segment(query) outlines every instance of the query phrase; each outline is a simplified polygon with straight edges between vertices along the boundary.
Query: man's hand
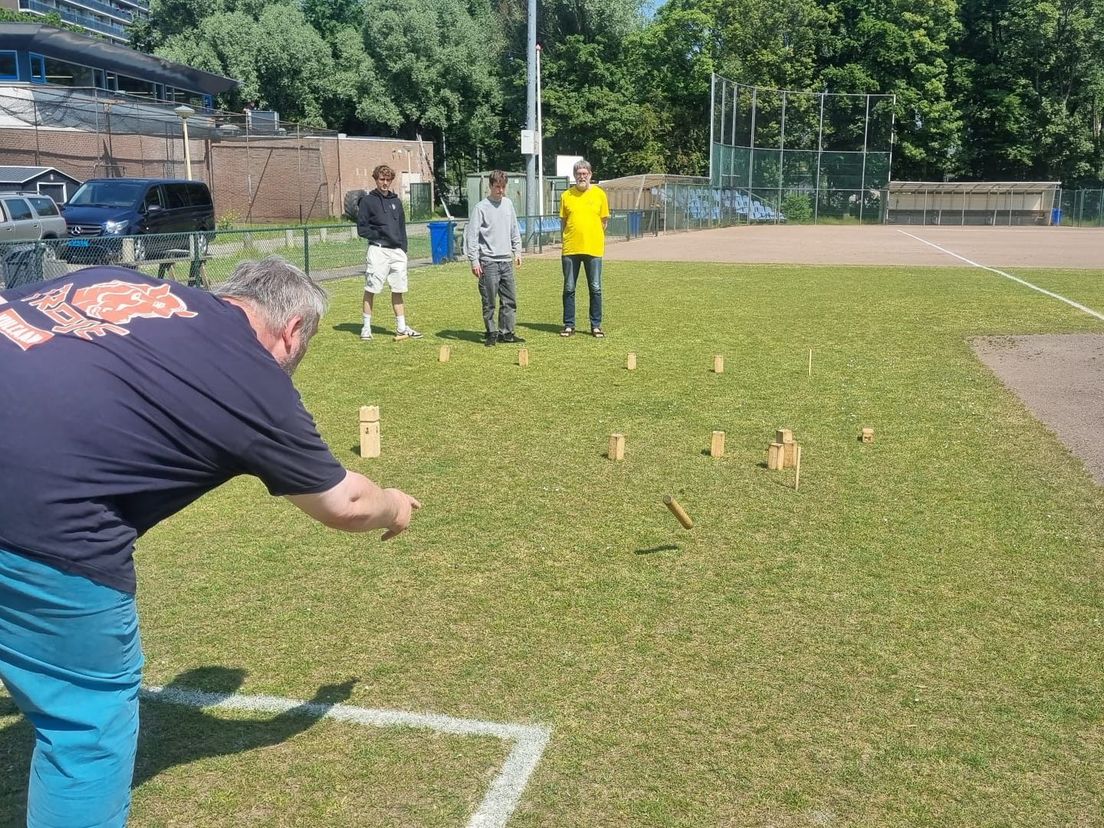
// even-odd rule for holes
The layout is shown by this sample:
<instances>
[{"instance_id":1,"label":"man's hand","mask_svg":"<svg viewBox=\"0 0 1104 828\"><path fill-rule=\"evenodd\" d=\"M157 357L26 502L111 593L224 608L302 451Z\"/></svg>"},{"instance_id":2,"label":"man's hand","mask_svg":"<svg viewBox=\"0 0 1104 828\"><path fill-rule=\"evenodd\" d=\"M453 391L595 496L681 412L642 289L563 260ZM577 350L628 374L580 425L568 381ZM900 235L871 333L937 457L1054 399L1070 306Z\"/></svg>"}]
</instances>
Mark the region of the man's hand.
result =
<instances>
[{"instance_id":1,"label":"man's hand","mask_svg":"<svg viewBox=\"0 0 1104 828\"><path fill-rule=\"evenodd\" d=\"M416 499L398 489L390 488L383 490L383 494L394 500L395 516L387 530L381 537L381 541L387 541L397 536L408 527L412 519L413 511L421 508L421 503Z\"/></svg>"},{"instance_id":2,"label":"man's hand","mask_svg":"<svg viewBox=\"0 0 1104 828\"><path fill-rule=\"evenodd\" d=\"M483 273L483 269L479 261L471 264L471 270L473 274L477 278L481 278Z\"/></svg>"},{"instance_id":3,"label":"man's hand","mask_svg":"<svg viewBox=\"0 0 1104 828\"><path fill-rule=\"evenodd\" d=\"M514 263L516 267L520 267L522 263L522 258L520 254L516 254L515 256Z\"/></svg>"}]
</instances>

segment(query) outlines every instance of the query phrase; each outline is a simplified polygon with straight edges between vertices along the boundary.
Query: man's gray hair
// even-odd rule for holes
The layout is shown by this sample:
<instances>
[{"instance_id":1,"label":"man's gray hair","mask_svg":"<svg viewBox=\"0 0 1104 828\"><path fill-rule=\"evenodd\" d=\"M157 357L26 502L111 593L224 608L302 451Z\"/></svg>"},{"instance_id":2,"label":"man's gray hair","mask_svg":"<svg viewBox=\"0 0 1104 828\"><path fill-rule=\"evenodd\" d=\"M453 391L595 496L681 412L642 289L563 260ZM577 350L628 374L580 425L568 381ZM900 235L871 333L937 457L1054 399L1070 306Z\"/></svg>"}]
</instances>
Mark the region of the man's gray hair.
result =
<instances>
[{"instance_id":1,"label":"man's gray hair","mask_svg":"<svg viewBox=\"0 0 1104 828\"><path fill-rule=\"evenodd\" d=\"M572 169L573 174L580 169L585 169L589 172L593 172L591 165L587 160L581 158L575 162Z\"/></svg>"},{"instance_id":2,"label":"man's gray hair","mask_svg":"<svg viewBox=\"0 0 1104 828\"><path fill-rule=\"evenodd\" d=\"M259 261L245 261L238 265L229 279L211 290L216 295L246 301L253 307L270 333L279 334L294 317L301 317L304 341L308 340L316 333L321 317L325 312L328 304L328 294L300 269L278 256L271 256Z\"/></svg>"}]
</instances>

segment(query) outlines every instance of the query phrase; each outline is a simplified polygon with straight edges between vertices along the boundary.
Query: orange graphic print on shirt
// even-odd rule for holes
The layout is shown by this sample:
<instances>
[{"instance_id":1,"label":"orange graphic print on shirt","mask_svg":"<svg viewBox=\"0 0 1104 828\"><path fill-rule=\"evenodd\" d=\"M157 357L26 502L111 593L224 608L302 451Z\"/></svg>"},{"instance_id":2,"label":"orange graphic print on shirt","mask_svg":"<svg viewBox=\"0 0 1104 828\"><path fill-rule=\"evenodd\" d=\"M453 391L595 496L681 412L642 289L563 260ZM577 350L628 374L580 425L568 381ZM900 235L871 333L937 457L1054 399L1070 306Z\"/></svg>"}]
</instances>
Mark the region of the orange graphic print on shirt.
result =
<instances>
[{"instance_id":1,"label":"orange graphic print on shirt","mask_svg":"<svg viewBox=\"0 0 1104 828\"><path fill-rule=\"evenodd\" d=\"M12 306L4 311L5 318L0 325L0 336L4 336L24 350L42 344L52 338L52 334L71 335L90 341L94 336L101 337L109 333L125 336L130 333L123 325L137 318L153 318L166 319L176 316L186 318L198 316L195 312L189 311L183 299L172 293L170 286L128 282L117 279L72 290L72 283L25 297L21 301L36 309L54 323L49 333L27 323Z\"/></svg>"}]
</instances>

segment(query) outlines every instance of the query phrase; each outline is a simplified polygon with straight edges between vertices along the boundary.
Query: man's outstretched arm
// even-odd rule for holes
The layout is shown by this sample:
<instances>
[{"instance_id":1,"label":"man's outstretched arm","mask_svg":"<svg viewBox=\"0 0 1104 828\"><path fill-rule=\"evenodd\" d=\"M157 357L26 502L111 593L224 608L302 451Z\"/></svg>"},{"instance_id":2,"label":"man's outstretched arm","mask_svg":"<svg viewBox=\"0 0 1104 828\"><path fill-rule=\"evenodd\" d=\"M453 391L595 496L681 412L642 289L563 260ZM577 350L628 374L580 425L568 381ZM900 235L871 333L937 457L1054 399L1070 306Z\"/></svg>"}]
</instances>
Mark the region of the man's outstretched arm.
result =
<instances>
[{"instance_id":1,"label":"man's outstretched arm","mask_svg":"<svg viewBox=\"0 0 1104 828\"><path fill-rule=\"evenodd\" d=\"M316 494L290 495L286 498L311 517L329 527L349 532L363 532L375 529L387 529L380 540L389 540L404 531L410 523L413 511L421 506L419 501L398 489L381 487L359 473L347 471L344 480L330 489Z\"/></svg>"}]
</instances>

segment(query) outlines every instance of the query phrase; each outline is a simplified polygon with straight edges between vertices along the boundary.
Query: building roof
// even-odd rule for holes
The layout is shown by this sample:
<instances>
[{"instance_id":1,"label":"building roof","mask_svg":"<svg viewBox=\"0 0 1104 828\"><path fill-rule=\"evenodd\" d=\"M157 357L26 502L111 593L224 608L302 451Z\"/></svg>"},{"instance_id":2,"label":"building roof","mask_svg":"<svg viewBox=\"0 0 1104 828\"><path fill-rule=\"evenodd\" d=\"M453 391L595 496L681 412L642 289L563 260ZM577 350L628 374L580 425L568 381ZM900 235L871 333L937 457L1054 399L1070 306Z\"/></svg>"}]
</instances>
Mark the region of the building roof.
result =
<instances>
[{"instance_id":1,"label":"building roof","mask_svg":"<svg viewBox=\"0 0 1104 828\"><path fill-rule=\"evenodd\" d=\"M0 166L0 184L23 184L49 172L53 172L72 180L77 180L53 167L31 166Z\"/></svg>"},{"instance_id":2,"label":"building roof","mask_svg":"<svg viewBox=\"0 0 1104 828\"><path fill-rule=\"evenodd\" d=\"M0 23L0 36L6 48L31 51L59 59L120 73L140 79L213 95L226 92L238 85L238 81L111 43L107 41L41 24Z\"/></svg>"},{"instance_id":3,"label":"building roof","mask_svg":"<svg viewBox=\"0 0 1104 828\"><path fill-rule=\"evenodd\" d=\"M957 182L892 181L887 184L890 193L927 193L960 194L985 193L1036 193L1052 191L1060 188L1062 182L1036 182L1028 181L1006 182L991 181Z\"/></svg>"}]
</instances>

